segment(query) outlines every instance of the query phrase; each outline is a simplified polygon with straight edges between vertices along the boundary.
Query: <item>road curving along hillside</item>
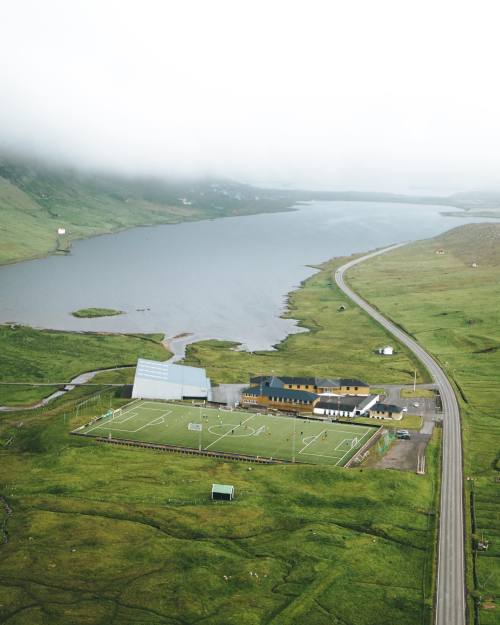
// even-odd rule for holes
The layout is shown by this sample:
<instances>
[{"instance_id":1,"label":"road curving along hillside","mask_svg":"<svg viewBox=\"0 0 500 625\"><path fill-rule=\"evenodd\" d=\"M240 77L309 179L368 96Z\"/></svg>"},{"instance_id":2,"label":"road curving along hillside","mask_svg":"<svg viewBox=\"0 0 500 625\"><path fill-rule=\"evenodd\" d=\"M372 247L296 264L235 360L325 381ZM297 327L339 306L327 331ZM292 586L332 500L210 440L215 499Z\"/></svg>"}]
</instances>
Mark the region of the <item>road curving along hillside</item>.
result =
<instances>
[{"instance_id":1,"label":"road curving along hillside","mask_svg":"<svg viewBox=\"0 0 500 625\"><path fill-rule=\"evenodd\" d=\"M438 387L441 396L443 409L443 439L438 562L436 598L436 625L465 625L465 578L462 453L460 418L458 403L453 389L444 372L433 358L413 339L381 314L351 289L344 281L344 274L352 267L381 254L387 253L406 244L402 243L374 252L351 261L338 268L335 273L335 280L340 289L354 302L403 344L408 347L425 366Z\"/></svg>"}]
</instances>

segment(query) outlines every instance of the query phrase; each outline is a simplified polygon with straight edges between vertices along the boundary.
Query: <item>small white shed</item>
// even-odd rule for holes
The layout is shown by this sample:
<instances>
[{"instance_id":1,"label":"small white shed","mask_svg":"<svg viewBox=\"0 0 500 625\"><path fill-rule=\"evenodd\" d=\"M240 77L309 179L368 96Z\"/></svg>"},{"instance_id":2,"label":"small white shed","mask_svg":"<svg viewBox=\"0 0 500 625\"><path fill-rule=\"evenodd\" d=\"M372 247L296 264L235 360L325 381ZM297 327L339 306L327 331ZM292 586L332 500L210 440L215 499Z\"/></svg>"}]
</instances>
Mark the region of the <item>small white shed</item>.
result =
<instances>
[{"instance_id":1,"label":"small white shed","mask_svg":"<svg viewBox=\"0 0 500 625\"><path fill-rule=\"evenodd\" d=\"M234 485L229 485L217 484L213 483L212 486L212 492L211 496L212 500L229 500L229 501L234 499Z\"/></svg>"},{"instance_id":2,"label":"small white shed","mask_svg":"<svg viewBox=\"0 0 500 625\"><path fill-rule=\"evenodd\" d=\"M391 346L386 346L379 348L378 353L382 355L393 355L394 353L394 348Z\"/></svg>"}]
</instances>

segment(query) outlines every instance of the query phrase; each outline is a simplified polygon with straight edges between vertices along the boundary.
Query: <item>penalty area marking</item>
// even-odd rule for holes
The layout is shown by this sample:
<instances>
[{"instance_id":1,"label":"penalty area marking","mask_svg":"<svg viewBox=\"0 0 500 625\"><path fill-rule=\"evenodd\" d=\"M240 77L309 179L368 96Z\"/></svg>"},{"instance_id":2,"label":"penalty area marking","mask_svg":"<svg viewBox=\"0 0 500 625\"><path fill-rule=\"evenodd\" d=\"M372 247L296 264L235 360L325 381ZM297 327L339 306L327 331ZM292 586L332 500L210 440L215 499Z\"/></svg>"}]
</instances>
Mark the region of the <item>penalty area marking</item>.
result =
<instances>
[{"instance_id":1,"label":"penalty area marking","mask_svg":"<svg viewBox=\"0 0 500 625\"><path fill-rule=\"evenodd\" d=\"M134 412L133 411L130 415L120 420L117 420L121 417L113 417L108 421L106 421L106 424L116 423L120 425L129 419L138 416L138 413ZM87 433L93 431L93 430L98 428L103 427L103 423L98 422L97 425L94 426L87 430ZM113 428L111 429L115 429L117 428Z\"/></svg>"},{"instance_id":2,"label":"penalty area marking","mask_svg":"<svg viewBox=\"0 0 500 625\"><path fill-rule=\"evenodd\" d=\"M338 444L335 448L335 451L344 451L346 450L344 444L347 444L348 448L347 451L349 451L353 448L352 443L356 438L356 437L351 438L353 439L344 439L340 442Z\"/></svg>"},{"instance_id":3,"label":"penalty area marking","mask_svg":"<svg viewBox=\"0 0 500 625\"><path fill-rule=\"evenodd\" d=\"M367 430L363 435L362 437L358 439L358 443L357 444L353 449L355 449L357 454L357 451L362 447L361 442L364 437L368 434L370 430ZM352 449L349 449L340 459L336 464L335 466L339 466L338 465L351 450L352 452Z\"/></svg>"},{"instance_id":4,"label":"penalty area marking","mask_svg":"<svg viewBox=\"0 0 500 625\"><path fill-rule=\"evenodd\" d=\"M159 417L147 424L148 425L152 425L161 424L165 422L165 420L164 416L161 416Z\"/></svg>"},{"instance_id":5,"label":"penalty area marking","mask_svg":"<svg viewBox=\"0 0 500 625\"><path fill-rule=\"evenodd\" d=\"M307 436L302 439L302 443L305 445L310 443L313 441L311 440L315 438L315 435L309 435L311 436Z\"/></svg>"},{"instance_id":6,"label":"penalty area marking","mask_svg":"<svg viewBox=\"0 0 500 625\"><path fill-rule=\"evenodd\" d=\"M165 417L169 415L173 411L168 411L164 413L164 414L133 430L120 428L102 426L105 430L111 431L133 433L139 432L141 430L150 426L157 425L165 423Z\"/></svg>"},{"instance_id":7,"label":"penalty area marking","mask_svg":"<svg viewBox=\"0 0 500 625\"><path fill-rule=\"evenodd\" d=\"M297 453L302 454L305 449L319 438L322 434L326 432L325 428L324 430L320 431L317 435L312 437L310 441L306 444L305 443L304 447Z\"/></svg>"},{"instance_id":8,"label":"penalty area marking","mask_svg":"<svg viewBox=\"0 0 500 625\"><path fill-rule=\"evenodd\" d=\"M226 427L230 428L228 432L224 433L227 434L232 430L240 427L240 424L228 424L225 423L221 424L216 424L209 427L208 430L212 435L218 436L220 432L214 432L213 429L218 428L222 428ZM241 434L235 434L230 438L237 437L249 437L257 434L254 428L250 426L247 426L248 430L252 430ZM261 426L264 427L266 426Z\"/></svg>"}]
</instances>

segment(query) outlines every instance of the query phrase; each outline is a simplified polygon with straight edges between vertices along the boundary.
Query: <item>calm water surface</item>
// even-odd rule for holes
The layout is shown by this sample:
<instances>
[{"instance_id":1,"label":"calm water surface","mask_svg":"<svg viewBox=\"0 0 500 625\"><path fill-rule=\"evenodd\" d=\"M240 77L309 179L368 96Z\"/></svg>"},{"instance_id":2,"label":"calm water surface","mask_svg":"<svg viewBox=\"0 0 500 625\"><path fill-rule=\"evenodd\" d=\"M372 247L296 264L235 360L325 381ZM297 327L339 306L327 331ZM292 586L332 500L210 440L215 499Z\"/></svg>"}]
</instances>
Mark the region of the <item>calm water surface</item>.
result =
<instances>
[{"instance_id":1,"label":"calm water surface","mask_svg":"<svg viewBox=\"0 0 500 625\"><path fill-rule=\"evenodd\" d=\"M402 241L428 237L473 220L441 216L444 207L364 202L316 202L292 212L258 215L135 229L76 242L70 256L55 256L0 268L0 322L13 321L38 327L57 329L138 332L163 332L169 337L185 332L194 334L192 338L216 338L237 340L250 349L268 348L290 333L298 331L294 322L279 317L286 304L286 294L314 272L307 264L317 264L335 256L346 255ZM87 307L109 307L125 311L126 315L97 319L76 319L70 315L70 311Z\"/></svg>"}]
</instances>

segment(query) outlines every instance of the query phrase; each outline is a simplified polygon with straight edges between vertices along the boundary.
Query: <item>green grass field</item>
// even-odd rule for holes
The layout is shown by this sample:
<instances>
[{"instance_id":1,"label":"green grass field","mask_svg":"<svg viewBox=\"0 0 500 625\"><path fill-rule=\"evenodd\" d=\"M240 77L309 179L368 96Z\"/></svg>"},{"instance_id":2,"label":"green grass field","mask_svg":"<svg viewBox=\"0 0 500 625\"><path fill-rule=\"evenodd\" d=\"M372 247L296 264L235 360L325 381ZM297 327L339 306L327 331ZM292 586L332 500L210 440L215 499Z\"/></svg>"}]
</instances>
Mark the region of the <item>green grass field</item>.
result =
<instances>
[{"instance_id":1,"label":"green grass field","mask_svg":"<svg viewBox=\"0 0 500 625\"><path fill-rule=\"evenodd\" d=\"M0 545L0 622L10 625L98 625L105 623L164 625L290 625L342 623L352 625L419 625L431 623L433 558L440 439L433 439L426 452L428 473L423 477L406 472L339 468L332 465L302 463L265 466L94 443L90 437L68 435L69 430L125 401L104 391L108 382L131 381L131 370L102 373L93 381L103 383L98 411L89 397L99 389L82 386L40 411L0 414L0 493L12 510L9 515L0 503L0 529L5 521L9 541ZM292 314L314 330L291 338L285 349L252 355L205 344L195 355L213 359L211 368L219 381L246 380L249 374L265 371L320 374L366 374L370 382L412 380L414 364L406 355L386 361L370 354L371 347L387 342L383 332L352 307L340 315L335 312L343 300L330 278L338 259L330 263L292 296ZM48 380L118 363L132 363L139 356L161 359L164 350L155 337L124 337L46 332L23 328L0 327L0 368L6 379ZM210 502L211 482L235 484L237 498L231 504ZM24 400L13 387L4 388L4 403ZM76 402L87 402L77 417L73 416Z\"/></svg>"},{"instance_id":2,"label":"green grass field","mask_svg":"<svg viewBox=\"0 0 500 625\"><path fill-rule=\"evenodd\" d=\"M308 419L192 406L161 402L135 400L112 416L104 416L96 422L77 430L82 434L164 444L190 448L264 457L291 461L342 466L377 432L376 427L343 423L326 423ZM201 425L201 432L191 429L194 424Z\"/></svg>"},{"instance_id":3,"label":"green grass field","mask_svg":"<svg viewBox=\"0 0 500 625\"><path fill-rule=\"evenodd\" d=\"M93 308L91 307L77 310L71 313L74 317L81 318L96 318L100 317L113 316L125 314L124 312L119 310L107 308Z\"/></svg>"},{"instance_id":4,"label":"green grass field","mask_svg":"<svg viewBox=\"0 0 500 625\"><path fill-rule=\"evenodd\" d=\"M456 387L461 410L464 447L464 475L474 479L466 482L466 512L470 517L469 490L474 485L477 528L476 533L490 541L489 550L478 552L475 596L480 597L478 618L481 625L496 625L499 621L499 607L496 599L500 594L500 492L498 486L500 471L500 420L498 416L500 391L500 223L461 226L433 239L418 242L373 259L352 269L346 276L352 286L382 312L408 331L440 362ZM472 541L469 524L467 545L469 553L468 574L468 588L474 588L470 552ZM436 254L437 249L442 249L444 254Z\"/></svg>"},{"instance_id":5,"label":"green grass field","mask_svg":"<svg viewBox=\"0 0 500 625\"><path fill-rule=\"evenodd\" d=\"M33 386L29 383L38 383L67 382L83 372L125 365L135 365L138 357L166 360L171 356L162 343L163 334L141 334L133 335L94 333L76 333L52 330L38 330L25 326L4 324L0 326L0 405L20 406L33 404L55 391L58 387ZM122 377L119 372L111 372L112 375L100 374L104 385L108 382L120 382ZM10 381L14 383L27 382L25 386L9 385Z\"/></svg>"},{"instance_id":6,"label":"green grass field","mask_svg":"<svg viewBox=\"0 0 500 625\"><path fill-rule=\"evenodd\" d=\"M340 469L332 465L292 464L256 465L207 457L172 454L94 443L90 438L68 435L68 429L81 424L82 409L77 419L70 393L48 409L20 415L0 415L0 494L12 509L8 515L0 502L0 534L4 519L9 540L0 546L0 622L10 625L138 625L288 625L348 623L352 625L420 625L430 623L432 555L436 516L434 512L439 446L433 443L427 452L428 475L418 476L407 472ZM235 484L236 498L233 502L211 502L210 493L212 482ZM110 405L110 396L101 396L102 412ZM121 399L111 398L111 405L120 406Z\"/></svg>"}]
</instances>

